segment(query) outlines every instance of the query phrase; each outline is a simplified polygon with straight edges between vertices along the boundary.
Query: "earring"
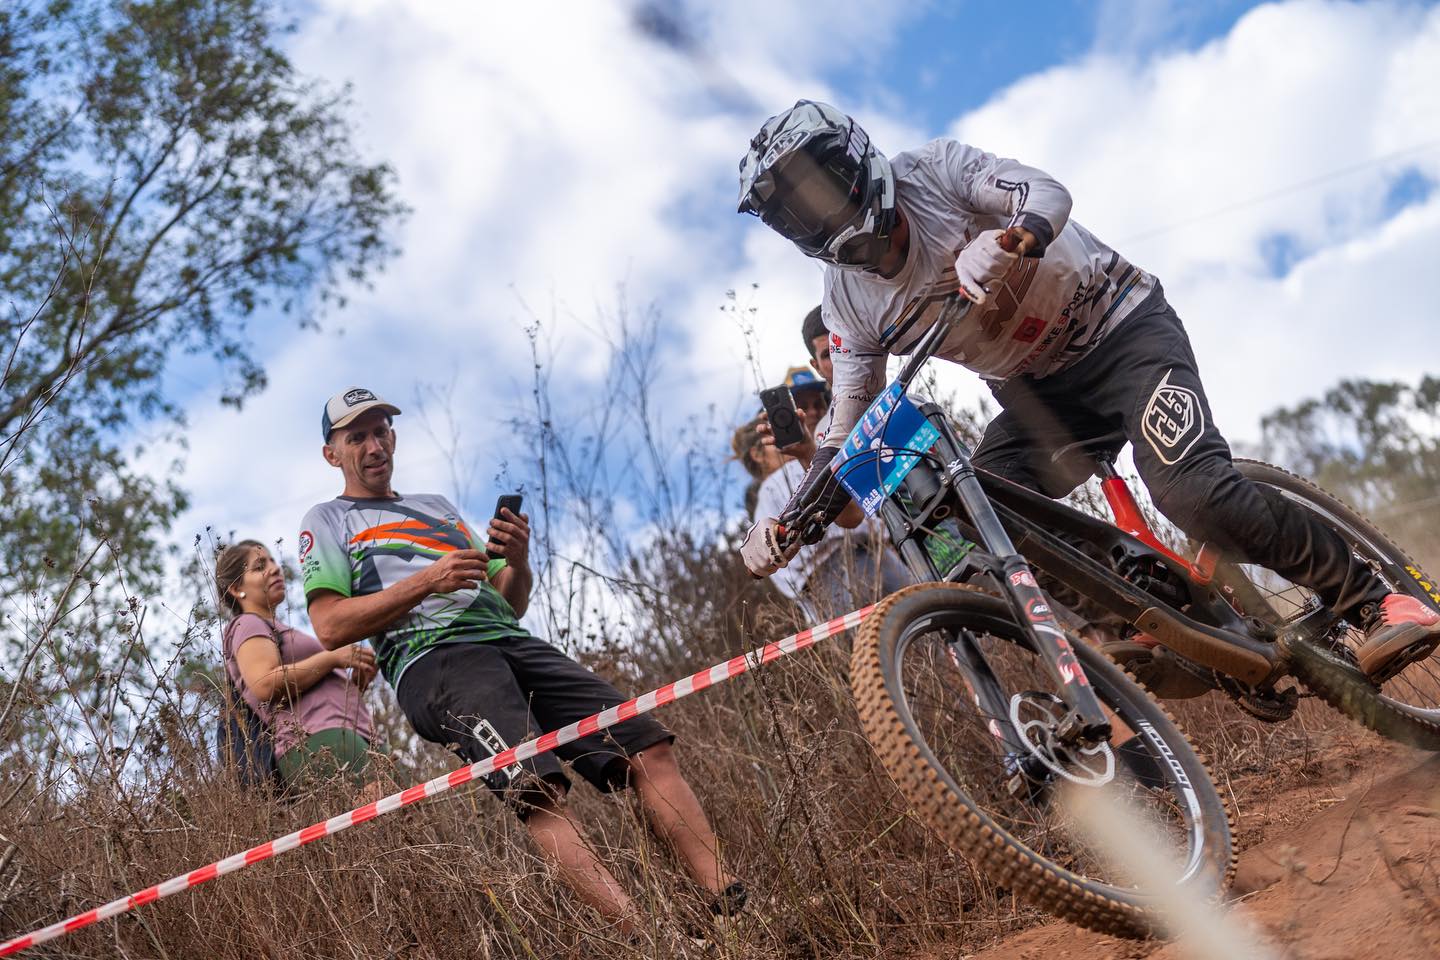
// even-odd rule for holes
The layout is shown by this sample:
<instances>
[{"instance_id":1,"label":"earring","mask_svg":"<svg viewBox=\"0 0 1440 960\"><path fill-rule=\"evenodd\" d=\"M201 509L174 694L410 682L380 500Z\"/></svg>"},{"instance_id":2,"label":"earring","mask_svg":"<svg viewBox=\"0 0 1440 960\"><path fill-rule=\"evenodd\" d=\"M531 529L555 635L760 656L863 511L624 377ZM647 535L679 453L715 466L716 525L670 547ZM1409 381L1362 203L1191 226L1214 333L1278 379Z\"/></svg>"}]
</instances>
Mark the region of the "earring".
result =
<instances>
[{"instance_id":1,"label":"earring","mask_svg":"<svg viewBox=\"0 0 1440 960\"><path fill-rule=\"evenodd\" d=\"M246 594L244 591L242 591L238 593L238 597L242 599L245 598Z\"/></svg>"}]
</instances>

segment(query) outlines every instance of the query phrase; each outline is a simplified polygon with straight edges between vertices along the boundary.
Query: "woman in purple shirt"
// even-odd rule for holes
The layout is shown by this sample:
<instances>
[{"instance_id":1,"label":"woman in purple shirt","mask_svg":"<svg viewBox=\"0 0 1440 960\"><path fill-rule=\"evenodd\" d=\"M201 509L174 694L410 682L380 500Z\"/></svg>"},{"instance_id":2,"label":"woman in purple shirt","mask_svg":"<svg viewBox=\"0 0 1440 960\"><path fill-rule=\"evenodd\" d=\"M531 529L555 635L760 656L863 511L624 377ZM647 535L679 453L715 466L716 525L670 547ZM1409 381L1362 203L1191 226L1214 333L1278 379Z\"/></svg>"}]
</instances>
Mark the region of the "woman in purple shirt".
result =
<instances>
[{"instance_id":1,"label":"woman in purple shirt","mask_svg":"<svg viewBox=\"0 0 1440 960\"><path fill-rule=\"evenodd\" d=\"M221 639L227 677L271 733L278 771L285 786L301 778L325 778L341 771L357 782L363 779L373 722L362 694L376 674L375 653L367 646L353 644L333 651L324 649L314 636L280 622L275 613L286 597L282 571L267 549L257 541L244 540L224 549L216 559L216 589L223 610L231 615Z\"/></svg>"}]
</instances>

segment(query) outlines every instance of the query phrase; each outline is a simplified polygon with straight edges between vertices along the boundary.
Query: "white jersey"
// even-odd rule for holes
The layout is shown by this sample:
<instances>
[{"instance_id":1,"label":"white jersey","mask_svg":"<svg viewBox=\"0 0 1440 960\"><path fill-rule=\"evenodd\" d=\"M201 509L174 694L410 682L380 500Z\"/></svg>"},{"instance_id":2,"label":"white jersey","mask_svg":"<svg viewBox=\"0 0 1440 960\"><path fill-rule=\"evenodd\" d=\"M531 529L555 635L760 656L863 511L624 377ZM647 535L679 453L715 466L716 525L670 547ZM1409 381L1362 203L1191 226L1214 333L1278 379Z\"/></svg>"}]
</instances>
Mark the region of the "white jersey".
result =
<instances>
[{"instance_id":1,"label":"white jersey","mask_svg":"<svg viewBox=\"0 0 1440 960\"><path fill-rule=\"evenodd\" d=\"M909 245L905 266L892 278L827 265L821 315L831 335L835 398L821 442L837 448L886 382L886 356L908 354L938 317L942 301L959 288L954 263L961 249L981 232L1016 224L1035 234L1042 257L1023 258L984 307L975 307L939 348L935 355L964 365L988 379L1001 380L1022 374L1045 377L1083 357L1117 326L1156 288L1156 281L1069 218L1069 192L1047 174L950 139L937 139L914 151L892 157L898 206L909 225Z\"/></svg>"}]
</instances>

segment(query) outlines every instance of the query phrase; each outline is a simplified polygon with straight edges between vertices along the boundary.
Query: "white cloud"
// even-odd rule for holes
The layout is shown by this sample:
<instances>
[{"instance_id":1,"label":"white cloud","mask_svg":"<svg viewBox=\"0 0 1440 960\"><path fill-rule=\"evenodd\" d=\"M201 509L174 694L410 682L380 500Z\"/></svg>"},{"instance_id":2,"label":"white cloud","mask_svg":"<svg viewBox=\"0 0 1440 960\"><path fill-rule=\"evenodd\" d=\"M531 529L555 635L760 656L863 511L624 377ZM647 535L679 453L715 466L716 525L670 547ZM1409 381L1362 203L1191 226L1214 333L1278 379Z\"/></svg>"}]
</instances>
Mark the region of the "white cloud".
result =
<instances>
[{"instance_id":1,"label":"white cloud","mask_svg":"<svg viewBox=\"0 0 1440 960\"><path fill-rule=\"evenodd\" d=\"M1222 429L1253 439L1262 412L1319 393L1341 376L1416 376L1437 358L1424 348L1439 289L1420 259L1440 241L1439 198L1386 222L1384 204L1389 183L1406 168L1440 179L1440 116L1424 93L1440 84L1440 11L1399 5L1300 2L1256 8L1240 20L1229 34L1198 49L1142 60L1098 55L1027 77L954 124L953 135L1051 171L1072 190L1076 219L1159 276L1190 331ZM1302 259L1277 277L1263 250L1283 234ZM1423 143L1430 147L1389 160L1372 161Z\"/></svg>"},{"instance_id":2,"label":"white cloud","mask_svg":"<svg viewBox=\"0 0 1440 960\"><path fill-rule=\"evenodd\" d=\"M262 539L293 538L305 507L338 491L339 478L317 455L319 406L331 392L358 382L407 406L418 382L457 378L460 402L481 450L514 450L528 439L508 436L499 421L526 403L531 368L523 328L532 311L543 317L558 354L557 385L578 411L604 380L595 307L613 305L620 282L632 304L660 303L669 321L661 355L671 424L713 402L721 412L747 407L756 385L735 322L720 311L728 288L755 309L764 381L805 358L797 324L821 292L817 268L755 221L733 215L735 162L766 113L803 96L836 97L818 77L824 68L883 54L900 18L863 16L868 5L725 4L693 16L707 55L691 58L636 35L627 4L508 5L387 0L321 0L293 40L292 55L301 72L354 85L363 144L397 167L402 195L415 210L398 239L404 254L337 319L345 338L281 331L261 347L273 386L238 415L201 396L193 406L186 484L195 504L175 535L184 544L206 523ZM1103 54L1020 78L949 131L1055 172L1074 192L1078 219L1159 275L1191 330L1222 426L1249 437L1262 410L1321 391L1340 375L1414 376L1436 356L1424 337L1438 283L1425 255L1440 242L1440 199L1385 221L1383 203L1390 177L1410 166L1440 178L1440 150L1410 155L1204 220L1195 217L1440 136L1432 95L1440 86L1440 13L1406 6L1298 2L1253 10L1226 36L1194 51ZM441 489L449 478L442 454L409 417L402 418L397 487ZM891 153L944 132L912 129L880 109L894 94L878 88L866 103L844 103ZM1272 276L1260 251L1275 234L1291 234L1302 259L1283 277ZM752 115L719 90L741 77L756 106ZM977 394L974 378L956 369L943 379Z\"/></svg>"},{"instance_id":3,"label":"white cloud","mask_svg":"<svg viewBox=\"0 0 1440 960\"><path fill-rule=\"evenodd\" d=\"M410 411L417 383L454 380L469 441L487 454L476 499L484 501L497 459L529 442L509 435L503 422L527 405L532 367L524 326L542 318L563 414L583 415L587 397L602 389L606 352L596 313L615 308L620 289L635 308L658 301L669 319L658 363L677 388L664 413L674 427L712 401L729 410L748 387L733 323L719 312L744 232L731 210L737 159L761 118L738 113L733 98L716 97L715 79L743 75L757 96L784 102L819 86L811 77L817 65L873 48L885 30L855 28L847 38L825 37L806 52L732 40L747 23L738 6L695 23L702 41L728 53L703 62L660 46L633 30L629 4L501 5L403 0L320 0L291 41L291 56L301 73L353 84L359 138L365 150L395 165L402 197L414 210L396 238L404 253L327 326L344 329L344 337L268 329L257 349L270 375L270 388L239 412L217 407L214 394L197 396L188 412L190 449L182 482L195 496L175 535L184 544L207 526L265 540L294 539L304 509L339 492L339 476L318 457L318 415L324 397L351 384L365 385ZM400 417L396 485L401 491L448 486L446 457L409 415ZM141 464L157 472L169 452L155 448ZM795 7L796 23L825 21ZM464 505L475 515L490 508L483 502Z\"/></svg>"}]
</instances>

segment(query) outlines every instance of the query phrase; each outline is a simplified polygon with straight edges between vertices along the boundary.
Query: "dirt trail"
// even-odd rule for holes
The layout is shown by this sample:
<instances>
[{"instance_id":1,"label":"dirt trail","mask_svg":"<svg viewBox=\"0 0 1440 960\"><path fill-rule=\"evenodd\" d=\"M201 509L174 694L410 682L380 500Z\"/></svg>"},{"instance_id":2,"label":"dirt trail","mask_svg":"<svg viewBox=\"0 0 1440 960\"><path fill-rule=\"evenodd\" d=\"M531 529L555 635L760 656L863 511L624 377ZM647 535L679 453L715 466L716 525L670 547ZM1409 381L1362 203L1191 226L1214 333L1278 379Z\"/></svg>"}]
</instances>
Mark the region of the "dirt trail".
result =
<instances>
[{"instance_id":1,"label":"dirt trail","mask_svg":"<svg viewBox=\"0 0 1440 960\"><path fill-rule=\"evenodd\" d=\"M1310 787L1273 796L1241 815L1240 836L1246 838L1247 824L1264 823L1259 841L1242 852L1233 895L1238 901L1233 910L1276 957L1291 960L1345 960L1374 957L1383 960L1419 960L1440 955L1440 757L1427 758L1392 748L1381 755L1381 763L1359 761L1376 757L1374 740L1370 752L1327 761L1323 777ZM1176 943L1137 943L1093 934L1065 924L1051 923L1023 932L974 955L950 954L970 960L1103 960L1110 958L1188 959L1203 956Z\"/></svg>"}]
</instances>

